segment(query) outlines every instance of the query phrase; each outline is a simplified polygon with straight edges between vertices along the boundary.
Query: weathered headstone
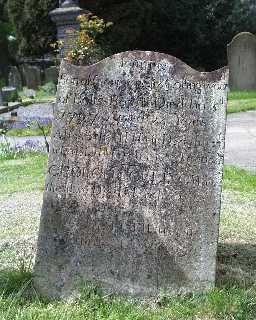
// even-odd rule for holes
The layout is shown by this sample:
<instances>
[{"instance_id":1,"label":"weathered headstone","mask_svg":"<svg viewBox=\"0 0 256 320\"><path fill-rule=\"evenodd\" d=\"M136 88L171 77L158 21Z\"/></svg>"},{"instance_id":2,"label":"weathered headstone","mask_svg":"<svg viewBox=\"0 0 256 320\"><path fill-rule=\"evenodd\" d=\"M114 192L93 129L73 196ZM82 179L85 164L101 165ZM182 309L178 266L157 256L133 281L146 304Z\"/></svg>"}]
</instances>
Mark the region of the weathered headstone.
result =
<instances>
[{"instance_id":1,"label":"weathered headstone","mask_svg":"<svg viewBox=\"0 0 256 320\"><path fill-rule=\"evenodd\" d=\"M3 101L8 103L9 102L13 102L17 101L19 96L18 95L17 88L13 87L3 87L2 90Z\"/></svg>"},{"instance_id":2,"label":"weathered headstone","mask_svg":"<svg viewBox=\"0 0 256 320\"><path fill-rule=\"evenodd\" d=\"M64 60L61 65L52 140L43 205L37 256L34 272L34 283L41 293L53 297L67 296L72 293L83 280L101 284L108 292L147 296L158 294L162 290L173 293L205 290L214 287L224 148L224 138L227 96L228 70L224 68L210 73L199 73L172 56L151 52L127 52L112 56L96 64L86 67L73 66Z\"/></svg>"},{"instance_id":3,"label":"weathered headstone","mask_svg":"<svg viewBox=\"0 0 256 320\"><path fill-rule=\"evenodd\" d=\"M9 72L8 78L8 82L9 86L14 87L15 87L19 90L23 89L22 88L22 82L21 75L17 67L15 66L11 66Z\"/></svg>"},{"instance_id":4,"label":"weathered headstone","mask_svg":"<svg viewBox=\"0 0 256 320\"><path fill-rule=\"evenodd\" d=\"M52 66L48 68L45 71L45 82L54 82L52 83L57 84L58 80L58 77L59 71L58 67L54 66Z\"/></svg>"},{"instance_id":5,"label":"weathered headstone","mask_svg":"<svg viewBox=\"0 0 256 320\"><path fill-rule=\"evenodd\" d=\"M227 47L228 55L228 61L230 72L230 88L236 90L247 91L256 90L256 36L248 32L242 32L235 36L232 41Z\"/></svg>"},{"instance_id":6,"label":"weathered headstone","mask_svg":"<svg viewBox=\"0 0 256 320\"><path fill-rule=\"evenodd\" d=\"M25 63L22 67L23 78L25 82L25 86L29 89L33 89L36 90L41 84L41 72L39 67L27 65Z\"/></svg>"}]
</instances>

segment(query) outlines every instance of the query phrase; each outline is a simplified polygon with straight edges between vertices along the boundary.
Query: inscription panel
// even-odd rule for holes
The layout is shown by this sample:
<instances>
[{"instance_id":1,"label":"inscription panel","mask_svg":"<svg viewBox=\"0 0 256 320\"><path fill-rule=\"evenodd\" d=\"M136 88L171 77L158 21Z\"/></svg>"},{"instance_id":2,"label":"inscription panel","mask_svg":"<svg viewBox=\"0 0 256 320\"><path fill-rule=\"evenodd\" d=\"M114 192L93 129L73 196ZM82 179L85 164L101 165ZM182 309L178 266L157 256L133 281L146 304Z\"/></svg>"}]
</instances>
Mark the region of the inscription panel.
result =
<instances>
[{"instance_id":1,"label":"inscription panel","mask_svg":"<svg viewBox=\"0 0 256 320\"><path fill-rule=\"evenodd\" d=\"M47 174L35 273L35 284L42 292L52 296L68 295L75 290L76 281L81 278L101 283L106 290L127 294L140 295L154 295L165 289L171 293L203 290L214 286L215 268L223 161L228 73L226 68L210 73L198 73L174 57L152 52L125 52L106 59L99 63L88 67L76 67L63 60L59 79L57 104L52 135L52 143Z\"/></svg>"}]
</instances>

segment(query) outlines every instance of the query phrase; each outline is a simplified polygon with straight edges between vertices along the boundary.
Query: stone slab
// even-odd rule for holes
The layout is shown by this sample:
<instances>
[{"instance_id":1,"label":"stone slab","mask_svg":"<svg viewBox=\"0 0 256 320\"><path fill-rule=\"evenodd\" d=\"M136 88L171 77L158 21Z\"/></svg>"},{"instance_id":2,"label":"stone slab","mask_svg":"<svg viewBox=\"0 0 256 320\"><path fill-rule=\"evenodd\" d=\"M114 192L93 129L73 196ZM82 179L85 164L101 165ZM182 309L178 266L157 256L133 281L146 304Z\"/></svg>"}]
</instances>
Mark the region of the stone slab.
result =
<instances>
[{"instance_id":1,"label":"stone slab","mask_svg":"<svg viewBox=\"0 0 256 320\"><path fill-rule=\"evenodd\" d=\"M191 292L200 292L214 287L219 220L222 172L223 167L228 77L227 67L207 74L197 72L176 58L160 53L135 51L117 54L89 67L74 66L63 60L61 65L50 155L42 211L37 257L34 272L34 284L41 294L53 297L64 297L75 293L82 282L89 281L101 285L107 292L139 296L154 296L163 291L173 294Z\"/></svg>"},{"instance_id":2,"label":"stone slab","mask_svg":"<svg viewBox=\"0 0 256 320\"><path fill-rule=\"evenodd\" d=\"M45 80L46 84L48 82L54 82L52 83L57 84L58 82L58 80L59 68L55 66L52 66L46 69L45 70Z\"/></svg>"},{"instance_id":3,"label":"stone slab","mask_svg":"<svg viewBox=\"0 0 256 320\"><path fill-rule=\"evenodd\" d=\"M230 71L230 87L232 90L247 91L251 91L256 90L256 36L248 32L242 32L235 36L232 41L228 46L228 63Z\"/></svg>"},{"instance_id":4,"label":"stone slab","mask_svg":"<svg viewBox=\"0 0 256 320\"><path fill-rule=\"evenodd\" d=\"M18 68L15 66L11 66L9 72L8 78L8 82L9 86L17 88L18 90L22 90L22 80L21 75Z\"/></svg>"},{"instance_id":5,"label":"stone slab","mask_svg":"<svg viewBox=\"0 0 256 320\"><path fill-rule=\"evenodd\" d=\"M41 80L41 71L39 67L23 64L21 68L22 69L22 73L25 84L25 85L28 89L32 89L37 90L42 83Z\"/></svg>"}]
</instances>

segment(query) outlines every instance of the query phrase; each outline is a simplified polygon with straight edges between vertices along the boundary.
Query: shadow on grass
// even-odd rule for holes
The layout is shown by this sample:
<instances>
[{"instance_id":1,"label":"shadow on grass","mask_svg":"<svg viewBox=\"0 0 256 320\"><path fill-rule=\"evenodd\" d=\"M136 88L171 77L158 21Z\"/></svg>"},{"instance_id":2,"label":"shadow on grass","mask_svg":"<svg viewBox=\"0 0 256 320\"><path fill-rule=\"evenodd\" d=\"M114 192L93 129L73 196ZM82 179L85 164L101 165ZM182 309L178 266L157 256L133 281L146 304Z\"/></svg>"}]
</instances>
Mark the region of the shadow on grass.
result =
<instances>
[{"instance_id":1,"label":"shadow on grass","mask_svg":"<svg viewBox=\"0 0 256 320\"><path fill-rule=\"evenodd\" d=\"M242 288L248 288L256 285L256 244L251 244L247 243L243 244L237 243L232 244L228 244L220 243L218 247L217 264L217 287L221 288L225 287L228 288L236 286Z\"/></svg>"},{"instance_id":2,"label":"shadow on grass","mask_svg":"<svg viewBox=\"0 0 256 320\"><path fill-rule=\"evenodd\" d=\"M31 287L32 279L32 274L28 272L22 272L15 270L0 270L0 290L2 294L6 296L20 292Z\"/></svg>"},{"instance_id":3,"label":"shadow on grass","mask_svg":"<svg viewBox=\"0 0 256 320\"><path fill-rule=\"evenodd\" d=\"M230 288L232 287L249 288L256 285L256 244L251 244L247 243L243 244L238 243L228 244L220 243L218 247L217 262L217 269L216 286L219 288ZM17 270L0 270L0 291L7 295L19 292L27 286L27 289L32 288L32 274L29 272L21 272Z\"/></svg>"}]
</instances>

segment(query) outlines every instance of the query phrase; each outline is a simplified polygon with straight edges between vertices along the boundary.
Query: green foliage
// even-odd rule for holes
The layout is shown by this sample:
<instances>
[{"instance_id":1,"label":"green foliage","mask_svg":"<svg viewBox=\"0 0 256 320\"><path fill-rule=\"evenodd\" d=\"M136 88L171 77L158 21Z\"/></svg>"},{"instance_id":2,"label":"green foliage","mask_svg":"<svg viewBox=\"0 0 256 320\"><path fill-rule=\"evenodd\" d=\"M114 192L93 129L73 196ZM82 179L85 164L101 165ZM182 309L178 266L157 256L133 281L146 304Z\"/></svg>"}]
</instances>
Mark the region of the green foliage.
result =
<instances>
[{"instance_id":1,"label":"green foliage","mask_svg":"<svg viewBox=\"0 0 256 320\"><path fill-rule=\"evenodd\" d=\"M54 96L56 93L56 85L52 82L48 82L44 84L45 85L40 86L38 91L36 92L36 96L37 98L44 97Z\"/></svg>"},{"instance_id":2,"label":"green foliage","mask_svg":"<svg viewBox=\"0 0 256 320\"><path fill-rule=\"evenodd\" d=\"M15 28L18 44L19 42L19 54L31 56L32 55L37 55L41 56L43 53L48 52L50 48L49 45L52 42L56 35L56 29L54 23L50 21L49 12L50 11L58 6L58 0L8 0L8 8L9 16Z\"/></svg>"},{"instance_id":3,"label":"green foliage","mask_svg":"<svg viewBox=\"0 0 256 320\"><path fill-rule=\"evenodd\" d=\"M4 87L6 84L6 80L2 77L0 77L0 88Z\"/></svg>"},{"instance_id":4,"label":"green foliage","mask_svg":"<svg viewBox=\"0 0 256 320\"><path fill-rule=\"evenodd\" d=\"M6 160L15 159L19 156L17 151L12 147L10 143L6 141L7 142L1 142L0 145L0 160Z\"/></svg>"},{"instance_id":5,"label":"green foliage","mask_svg":"<svg viewBox=\"0 0 256 320\"><path fill-rule=\"evenodd\" d=\"M202 67L208 70L215 69L226 64L226 46L235 34L241 31L249 31L256 34L256 26L255 22L256 6L252 7L250 1L230 0L193 0L189 1L181 0L108 0L81 0L80 3L83 7L88 9L107 20L113 21L114 26L106 36L102 37L102 42L109 42L114 52L137 49L158 51L169 53L185 61L189 64L195 67Z\"/></svg>"},{"instance_id":6,"label":"green foliage","mask_svg":"<svg viewBox=\"0 0 256 320\"><path fill-rule=\"evenodd\" d=\"M52 82L48 82L38 88L38 90L36 90L36 94L34 98L28 98L25 93L26 88L23 88L23 90L19 92L19 95L22 99L22 106L27 106L31 104L32 103L37 103L49 101L49 102L54 101L55 101L56 89L56 85Z\"/></svg>"},{"instance_id":7,"label":"green foliage","mask_svg":"<svg viewBox=\"0 0 256 320\"><path fill-rule=\"evenodd\" d=\"M105 23L104 20L90 14L84 14L77 17L80 27L78 31L74 30L69 30L70 36L70 42L67 49L64 48L66 58L73 63L83 65L96 62L104 58L105 54L103 49L97 44L96 39L99 34L103 34L106 30L112 26L112 22Z\"/></svg>"},{"instance_id":8,"label":"green foliage","mask_svg":"<svg viewBox=\"0 0 256 320\"><path fill-rule=\"evenodd\" d=\"M20 137L37 136L43 136L43 134L42 129L38 128L33 128L27 127L29 128L17 129L11 129L7 132L6 136L13 137ZM51 133L52 126L50 125L44 125L42 127L46 136L49 136Z\"/></svg>"},{"instance_id":9,"label":"green foliage","mask_svg":"<svg viewBox=\"0 0 256 320\"><path fill-rule=\"evenodd\" d=\"M209 0L193 0L189 1L181 0L80 0L79 5L107 21L113 21L114 25L107 33L97 35L97 43L107 54L129 50L151 50L169 53L185 61L195 67L202 67L209 71L226 64L226 46L235 34L242 31L249 31L256 34L256 26L255 22L256 8L253 0L219 0L215 1ZM15 27L19 48L19 53L25 55L40 55L50 50L49 44L55 40L56 29L49 17L49 11L58 6L58 0L8 0L9 16Z\"/></svg>"},{"instance_id":10,"label":"green foliage","mask_svg":"<svg viewBox=\"0 0 256 320\"><path fill-rule=\"evenodd\" d=\"M8 37L13 34L13 27L8 18L8 15L6 7L6 1L2 0L0 0L0 49L1 47L0 55L0 59L1 63L8 63L10 58L9 55L9 48L10 42L8 41Z\"/></svg>"}]
</instances>

